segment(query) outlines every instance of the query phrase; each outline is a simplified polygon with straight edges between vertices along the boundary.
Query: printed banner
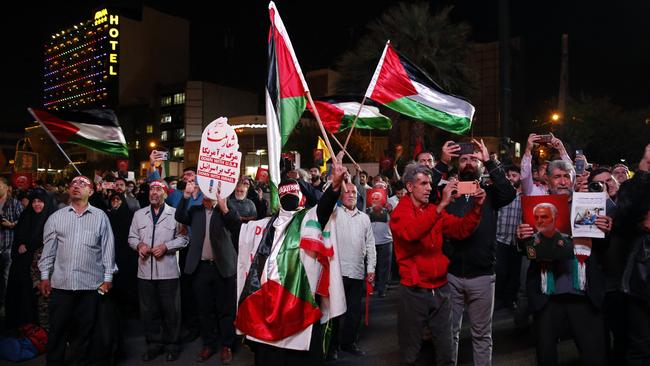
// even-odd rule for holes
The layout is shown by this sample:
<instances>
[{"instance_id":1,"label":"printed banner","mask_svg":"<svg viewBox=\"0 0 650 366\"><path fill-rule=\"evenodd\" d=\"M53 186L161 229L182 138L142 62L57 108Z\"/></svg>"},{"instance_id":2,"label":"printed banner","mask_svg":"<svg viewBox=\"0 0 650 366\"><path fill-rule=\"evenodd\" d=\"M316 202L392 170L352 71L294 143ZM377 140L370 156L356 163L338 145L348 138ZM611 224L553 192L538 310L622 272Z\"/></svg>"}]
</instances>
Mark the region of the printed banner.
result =
<instances>
[{"instance_id":1,"label":"printed banner","mask_svg":"<svg viewBox=\"0 0 650 366\"><path fill-rule=\"evenodd\" d=\"M211 199L226 198L234 191L239 177L242 154L238 150L239 147L237 135L233 127L227 124L227 118L220 117L209 124L203 131L198 160L197 173L197 182L203 194Z\"/></svg>"}]
</instances>

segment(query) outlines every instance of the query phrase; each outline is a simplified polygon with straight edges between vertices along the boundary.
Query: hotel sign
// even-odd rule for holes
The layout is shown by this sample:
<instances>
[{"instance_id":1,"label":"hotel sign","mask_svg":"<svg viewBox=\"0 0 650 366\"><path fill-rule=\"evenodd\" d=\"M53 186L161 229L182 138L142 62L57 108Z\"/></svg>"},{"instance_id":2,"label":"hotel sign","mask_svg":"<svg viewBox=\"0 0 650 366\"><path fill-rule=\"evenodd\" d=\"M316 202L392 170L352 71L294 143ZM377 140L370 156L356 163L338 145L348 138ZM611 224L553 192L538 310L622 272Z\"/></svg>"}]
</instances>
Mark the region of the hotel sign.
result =
<instances>
[{"instance_id":1,"label":"hotel sign","mask_svg":"<svg viewBox=\"0 0 650 366\"><path fill-rule=\"evenodd\" d=\"M109 45L107 65L108 65L108 75L114 76L118 75L118 68L119 62L118 58L119 52L119 16L115 14L109 14L107 9L103 9L96 12L94 18L94 22L95 26L104 24L108 22L108 41Z\"/></svg>"}]
</instances>

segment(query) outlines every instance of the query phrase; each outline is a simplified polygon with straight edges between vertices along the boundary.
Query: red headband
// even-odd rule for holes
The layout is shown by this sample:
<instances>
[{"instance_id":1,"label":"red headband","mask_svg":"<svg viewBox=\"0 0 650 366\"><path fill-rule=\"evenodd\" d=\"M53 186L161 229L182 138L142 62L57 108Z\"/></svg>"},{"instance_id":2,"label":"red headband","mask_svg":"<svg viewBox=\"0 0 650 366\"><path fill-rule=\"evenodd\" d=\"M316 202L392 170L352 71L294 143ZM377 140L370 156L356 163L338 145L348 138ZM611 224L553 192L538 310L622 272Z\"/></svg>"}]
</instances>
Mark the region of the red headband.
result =
<instances>
[{"instance_id":1,"label":"red headband","mask_svg":"<svg viewBox=\"0 0 650 366\"><path fill-rule=\"evenodd\" d=\"M291 183L279 187L278 192L279 196L282 197L287 194L300 195L300 188L299 184L295 183Z\"/></svg>"},{"instance_id":2,"label":"red headband","mask_svg":"<svg viewBox=\"0 0 650 366\"><path fill-rule=\"evenodd\" d=\"M83 176L78 176L74 178L73 178L71 182L71 185L75 183L76 182L80 181L89 186L92 186L92 182L87 177Z\"/></svg>"}]
</instances>

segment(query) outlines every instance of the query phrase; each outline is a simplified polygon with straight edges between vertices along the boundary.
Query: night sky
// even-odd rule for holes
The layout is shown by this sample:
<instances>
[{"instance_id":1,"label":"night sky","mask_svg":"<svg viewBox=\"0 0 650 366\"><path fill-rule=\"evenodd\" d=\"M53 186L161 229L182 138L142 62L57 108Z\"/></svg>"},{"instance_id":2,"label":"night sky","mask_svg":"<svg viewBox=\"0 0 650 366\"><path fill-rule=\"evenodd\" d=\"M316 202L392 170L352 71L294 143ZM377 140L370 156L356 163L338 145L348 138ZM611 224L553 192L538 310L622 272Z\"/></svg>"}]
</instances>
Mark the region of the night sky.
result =
<instances>
[{"instance_id":1,"label":"night sky","mask_svg":"<svg viewBox=\"0 0 650 366\"><path fill-rule=\"evenodd\" d=\"M596 96L610 96L615 103L627 108L647 108L650 104L650 2L629 0L621 1L511 1L511 36L523 36L526 46L526 91L530 105L538 104L557 95L560 64L560 35L568 32L570 39L570 93L575 96L582 92ZM211 81L262 93L264 84L266 61L266 39L269 25L266 1L237 0L229 2L214 1L209 5L202 1L150 1L152 7L190 20L190 78ZM5 112L2 131L21 131L30 120L26 107L40 105L42 81L42 45L52 33L91 16L93 11L107 3L98 1L45 2L40 5L24 2L17 4L18 9L4 12L3 33L5 71L3 77ZM276 4L287 27L303 71L334 66L342 53L353 47L368 23L397 1L382 0L366 1L301 1L277 0ZM498 40L497 0L431 1L434 10L446 5L454 5L453 20L468 22L473 29L471 41L486 42ZM108 3L130 11L137 8L137 1L120 0Z\"/></svg>"}]
</instances>

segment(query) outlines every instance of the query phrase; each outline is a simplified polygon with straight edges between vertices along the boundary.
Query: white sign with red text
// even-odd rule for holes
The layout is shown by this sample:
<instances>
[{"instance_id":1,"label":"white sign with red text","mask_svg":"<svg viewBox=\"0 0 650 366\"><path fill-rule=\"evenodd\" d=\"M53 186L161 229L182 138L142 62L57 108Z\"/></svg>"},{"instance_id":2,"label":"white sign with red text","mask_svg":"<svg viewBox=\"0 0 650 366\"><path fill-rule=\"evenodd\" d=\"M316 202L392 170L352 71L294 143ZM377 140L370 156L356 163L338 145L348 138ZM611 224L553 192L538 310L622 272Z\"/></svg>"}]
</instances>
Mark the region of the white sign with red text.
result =
<instances>
[{"instance_id":1,"label":"white sign with red text","mask_svg":"<svg viewBox=\"0 0 650 366\"><path fill-rule=\"evenodd\" d=\"M234 191L239 177L242 154L238 150L239 147L237 135L233 127L227 124L227 118L221 117L212 122L204 129L199 152L197 168L197 182L201 190L205 196L211 199L226 198Z\"/></svg>"}]
</instances>

